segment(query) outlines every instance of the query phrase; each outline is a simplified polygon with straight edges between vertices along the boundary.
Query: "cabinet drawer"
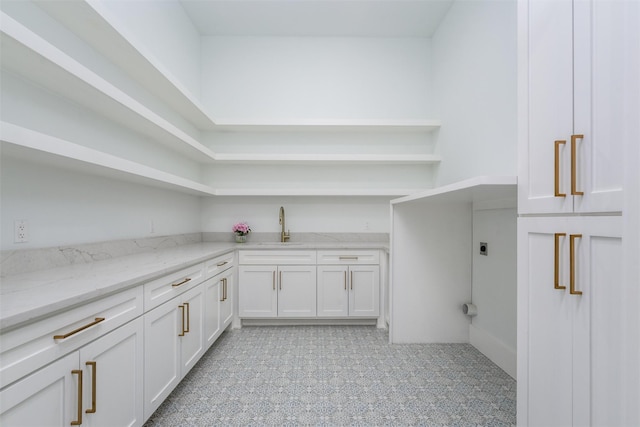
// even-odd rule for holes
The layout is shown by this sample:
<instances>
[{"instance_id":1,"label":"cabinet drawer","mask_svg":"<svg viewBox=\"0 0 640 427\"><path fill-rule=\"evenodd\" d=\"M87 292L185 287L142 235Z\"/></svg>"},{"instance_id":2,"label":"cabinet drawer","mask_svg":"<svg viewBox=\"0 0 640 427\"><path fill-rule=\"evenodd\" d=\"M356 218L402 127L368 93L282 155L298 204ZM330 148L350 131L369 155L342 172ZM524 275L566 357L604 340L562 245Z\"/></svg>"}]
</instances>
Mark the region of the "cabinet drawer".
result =
<instances>
[{"instance_id":1,"label":"cabinet drawer","mask_svg":"<svg viewBox=\"0 0 640 427\"><path fill-rule=\"evenodd\" d=\"M247 265L316 265L316 251L312 250L244 250L239 252L239 263Z\"/></svg>"},{"instance_id":2,"label":"cabinet drawer","mask_svg":"<svg viewBox=\"0 0 640 427\"><path fill-rule=\"evenodd\" d=\"M204 280L205 267L205 263L200 263L184 269L183 269L149 282L144 285L144 308L145 312L150 310L192 288Z\"/></svg>"},{"instance_id":3,"label":"cabinet drawer","mask_svg":"<svg viewBox=\"0 0 640 427\"><path fill-rule=\"evenodd\" d=\"M71 352L143 314L143 299L142 286L133 288L50 317L0 335L0 387L4 387L31 372Z\"/></svg>"},{"instance_id":4,"label":"cabinet drawer","mask_svg":"<svg viewBox=\"0 0 640 427\"><path fill-rule=\"evenodd\" d=\"M205 262L205 279L208 279L232 267L234 260L234 252L230 252Z\"/></svg>"},{"instance_id":5,"label":"cabinet drawer","mask_svg":"<svg viewBox=\"0 0 640 427\"><path fill-rule=\"evenodd\" d=\"M322 265L338 265L343 264L347 265L362 264L376 265L380 263L379 251L375 250L323 250L317 252L317 264Z\"/></svg>"}]
</instances>

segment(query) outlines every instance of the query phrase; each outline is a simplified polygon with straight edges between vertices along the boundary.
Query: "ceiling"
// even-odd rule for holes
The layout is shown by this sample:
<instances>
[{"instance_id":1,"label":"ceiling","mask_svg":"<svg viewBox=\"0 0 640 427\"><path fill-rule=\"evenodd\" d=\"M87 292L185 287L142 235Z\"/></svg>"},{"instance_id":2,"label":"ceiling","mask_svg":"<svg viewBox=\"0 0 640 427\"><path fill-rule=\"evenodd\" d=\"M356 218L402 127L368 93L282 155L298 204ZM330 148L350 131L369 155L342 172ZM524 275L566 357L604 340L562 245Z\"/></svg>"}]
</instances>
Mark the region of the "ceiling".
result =
<instances>
[{"instance_id":1,"label":"ceiling","mask_svg":"<svg viewBox=\"0 0 640 427\"><path fill-rule=\"evenodd\" d=\"M452 4L454 0L180 0L185 11L202 35L223 36L290 36L347 37L431 37L442 19Z\"/></svg>"}]
</instances>

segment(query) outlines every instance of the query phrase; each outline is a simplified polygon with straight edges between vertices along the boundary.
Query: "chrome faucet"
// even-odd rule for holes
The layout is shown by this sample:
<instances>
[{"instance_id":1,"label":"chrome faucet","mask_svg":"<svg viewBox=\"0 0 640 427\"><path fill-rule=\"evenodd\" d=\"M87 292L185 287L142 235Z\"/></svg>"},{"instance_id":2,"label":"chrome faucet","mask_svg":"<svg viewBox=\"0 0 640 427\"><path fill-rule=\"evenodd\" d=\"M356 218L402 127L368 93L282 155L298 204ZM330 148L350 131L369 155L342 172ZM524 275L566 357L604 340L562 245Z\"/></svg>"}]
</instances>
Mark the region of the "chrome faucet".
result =
<instances>
[{"instance_id":1,"label":"chrome faucet","mask_svg":"<svg viewBox=\"0 0 640 427\"><path fill-rule=\"evenodd\" d=\"M285 212L283 207L281 205L279 212L279 223L281 226L281 232L280 234L281 238L280 242L285 242L289 240L290 236L288 231L285 232Z\"/></svg>"}]
</instances>

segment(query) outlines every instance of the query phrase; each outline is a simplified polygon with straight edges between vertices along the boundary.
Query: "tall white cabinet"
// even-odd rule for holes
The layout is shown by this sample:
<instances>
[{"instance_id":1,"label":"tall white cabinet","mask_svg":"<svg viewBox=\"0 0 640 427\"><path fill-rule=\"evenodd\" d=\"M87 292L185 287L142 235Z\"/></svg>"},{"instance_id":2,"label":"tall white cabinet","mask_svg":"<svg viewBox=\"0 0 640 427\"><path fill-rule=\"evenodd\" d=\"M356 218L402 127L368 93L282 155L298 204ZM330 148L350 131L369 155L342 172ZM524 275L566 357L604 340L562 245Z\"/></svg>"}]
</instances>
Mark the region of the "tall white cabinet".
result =
<instances>
[{"instance_id":1,"label":"tall white cabinet","mask_svg":"<svg viewBox=\"0 0 640 427\"><path fill-rule=\"evenodd\" d=\"M527 0L518 3L519 48L518 312L518 424L535 426L570 425L640 425L640 413L637 408L640 385L638 370L638 315L634 312L638 302L638 194L638 124L639 33L637 29L640 15L637 2Z\"/></svg>"}]
</instances>

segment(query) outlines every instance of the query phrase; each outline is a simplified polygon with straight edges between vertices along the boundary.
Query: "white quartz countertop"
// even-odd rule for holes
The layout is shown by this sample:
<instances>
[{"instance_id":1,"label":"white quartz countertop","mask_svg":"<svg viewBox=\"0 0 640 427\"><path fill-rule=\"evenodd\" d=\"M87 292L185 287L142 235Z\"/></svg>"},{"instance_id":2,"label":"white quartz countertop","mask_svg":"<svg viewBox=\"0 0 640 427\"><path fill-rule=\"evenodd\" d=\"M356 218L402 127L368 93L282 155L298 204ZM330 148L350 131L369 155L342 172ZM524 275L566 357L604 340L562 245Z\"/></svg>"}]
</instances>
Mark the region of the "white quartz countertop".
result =
<instances>
[{"instance_id":1,"label":"white quartz countertop","mask_svg":"<svg viewBox=\"0 0 640 427\"><path fill-rule=\"evenodd\" d=\"M340 242L330 243L253 243L241 244L218 242L203 242L98 261L18 274L0 279L0 330L8 330L53 314L96 299L146 282L170 273L238 249L379 249L388 250L387 243Z\"/></svg>"}]
</instances>

